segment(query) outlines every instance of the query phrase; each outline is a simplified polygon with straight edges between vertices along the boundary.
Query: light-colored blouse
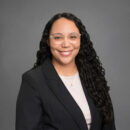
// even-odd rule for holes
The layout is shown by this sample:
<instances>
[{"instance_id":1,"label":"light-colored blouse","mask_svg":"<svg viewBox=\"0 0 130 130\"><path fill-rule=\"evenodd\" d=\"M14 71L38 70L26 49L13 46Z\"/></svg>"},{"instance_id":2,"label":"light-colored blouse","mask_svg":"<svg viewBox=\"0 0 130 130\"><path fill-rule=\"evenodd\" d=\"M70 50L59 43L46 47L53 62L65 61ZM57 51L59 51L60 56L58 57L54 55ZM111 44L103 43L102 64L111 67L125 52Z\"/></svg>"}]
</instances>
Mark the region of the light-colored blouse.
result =
<instances>
[{"instance_id":1,"label":"light-colored blouse","mask_svg":"<svg viewBox=\"0 0 130 130\"><path fill-rule=\"evenodd\" d=\"M80 108L85 118L86 122L88 126L88 129L90 130L91 120L91 115L88 103L83 90L80 79L78 71L77 73L71 76L65 76L59 75L61 79L65 85L67 89L72 96L73 98L76 102Z\"/></svg>"}]
</instances>

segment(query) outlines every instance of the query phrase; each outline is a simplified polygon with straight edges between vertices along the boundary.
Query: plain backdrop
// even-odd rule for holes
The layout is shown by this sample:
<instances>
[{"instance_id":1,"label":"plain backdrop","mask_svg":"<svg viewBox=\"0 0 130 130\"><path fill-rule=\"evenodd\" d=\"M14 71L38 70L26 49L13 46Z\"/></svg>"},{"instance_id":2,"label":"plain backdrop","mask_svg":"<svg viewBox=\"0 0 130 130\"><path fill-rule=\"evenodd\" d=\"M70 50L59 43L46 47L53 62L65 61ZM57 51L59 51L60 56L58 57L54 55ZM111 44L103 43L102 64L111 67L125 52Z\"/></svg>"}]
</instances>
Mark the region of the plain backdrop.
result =
<instances>
[{"instance_id":1,"label":"plain backdrop","mask_svg":"<svg viewBox=\"0 0 130 130\"><path fill-rule=\"evenodd\" d=\"M93 43L95 49L106 71L106 77L109 85L111 89L110 92L114 108L115 115L116 125L117 130L128 130L130 123L130 95L129 97L130 89L130 51L130 0L0 0L0 130L15 130L15 117L16 101L21 82L21 77L23 73L32 67L36 60L36 52L39 48L39 43L41 38L42 32L46 24L51 17L55 14L61 12L70 12L74 14L81 19L87 30Z\"/></svg>"}]
</instances>

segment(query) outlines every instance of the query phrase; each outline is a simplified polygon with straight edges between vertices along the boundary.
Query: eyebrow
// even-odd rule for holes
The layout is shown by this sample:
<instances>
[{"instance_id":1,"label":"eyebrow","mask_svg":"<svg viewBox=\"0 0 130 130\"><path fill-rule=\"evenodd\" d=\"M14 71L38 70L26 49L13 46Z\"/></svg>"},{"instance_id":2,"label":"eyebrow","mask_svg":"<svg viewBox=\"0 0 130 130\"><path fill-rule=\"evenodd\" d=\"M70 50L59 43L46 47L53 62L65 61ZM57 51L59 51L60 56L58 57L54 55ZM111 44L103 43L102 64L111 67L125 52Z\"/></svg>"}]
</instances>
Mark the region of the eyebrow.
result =
<instances>
[{"instance_id":1,"label":"eyebrow","mask_svg":"<svg viewBox=\"0 0 130 130\"><path fill-rule=\"evenodd\" d=\"M64 35L61 33L52 33L54 34L49 34L52 35Z\"/></svg>"},{"instance_id":2,"label":"eyebrow","mask_svg":"<svg viewBox=\"0 0 130 130\"><path fill-rule=\"evenodd\" d=\"M62 33L52 33L54 34L49 34L52 35L65 35ZM79 32L72 32L68 34L74 34Z\"/></svg>"}]
</instances>

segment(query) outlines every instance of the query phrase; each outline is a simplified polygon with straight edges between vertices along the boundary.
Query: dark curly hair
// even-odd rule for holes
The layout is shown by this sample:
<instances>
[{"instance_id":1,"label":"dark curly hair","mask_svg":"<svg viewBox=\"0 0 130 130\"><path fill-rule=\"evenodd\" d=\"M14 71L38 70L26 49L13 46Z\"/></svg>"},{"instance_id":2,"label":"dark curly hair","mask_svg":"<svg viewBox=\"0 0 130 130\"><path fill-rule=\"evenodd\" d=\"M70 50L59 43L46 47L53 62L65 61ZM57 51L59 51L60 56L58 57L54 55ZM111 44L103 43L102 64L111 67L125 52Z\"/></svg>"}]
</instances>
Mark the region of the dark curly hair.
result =
<instances>
[{"instance_id":1,"label":"dark curly hair","mask_svg":"<svg viewBox=\"0 0 130 130\"><path fill-rule=\"evenodd\" d=\"M93 47L93 45L90 39L90 37L86 30L84 25L82 24L81 20L74 15L70 13L59 13L52 17L46 25L41 39L39 49L37 52L37 59L35 64L34 65L33 69L37 68L39 66L43 63L46 58L52 58L52 53L51 55L50 49L47 43L47 41L49 38L50 31L52 26L54 22L60 18L64 17L65 18L73 21L79 30L81 34L81 43L79 52L75 60L79 73L81 81L85 86L90 97L92 98L95 105L100 112L101 112L103 119L104 122L108 122L112 120L114 116L112 103L111 100L109 93L110 88L107 86L107 82L105 78L105 72L104 68L103 68L98 56L97 56L96 52Z\"/></svg>"}]
</instances>

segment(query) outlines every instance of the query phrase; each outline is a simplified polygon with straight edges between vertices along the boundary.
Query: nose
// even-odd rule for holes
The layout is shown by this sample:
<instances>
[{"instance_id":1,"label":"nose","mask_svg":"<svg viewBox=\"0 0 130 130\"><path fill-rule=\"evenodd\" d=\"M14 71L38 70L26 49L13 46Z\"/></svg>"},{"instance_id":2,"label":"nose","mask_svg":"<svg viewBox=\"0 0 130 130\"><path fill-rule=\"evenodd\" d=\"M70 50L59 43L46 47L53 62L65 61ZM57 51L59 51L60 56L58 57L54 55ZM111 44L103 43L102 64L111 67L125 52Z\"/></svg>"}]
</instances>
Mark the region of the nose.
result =
<instances>
[{"instance_id":1,"label":"nose","mask_svg":"<svg viewBox=\"0 0 130 130\"><path fill-rule=\"evenodd\" d=\"M67 37L65 37L63 43L62 42L62 47L66 48L70 46L70 45L69 41Z\"/></svg>"}]
</instances>

